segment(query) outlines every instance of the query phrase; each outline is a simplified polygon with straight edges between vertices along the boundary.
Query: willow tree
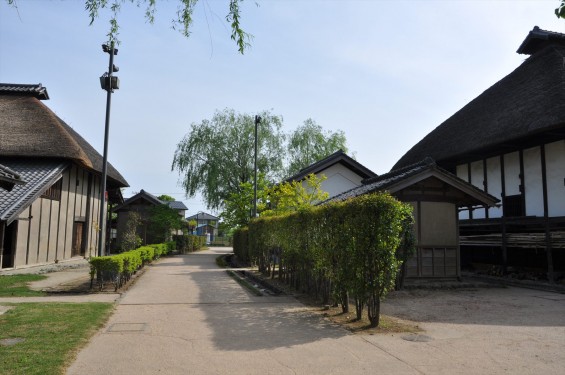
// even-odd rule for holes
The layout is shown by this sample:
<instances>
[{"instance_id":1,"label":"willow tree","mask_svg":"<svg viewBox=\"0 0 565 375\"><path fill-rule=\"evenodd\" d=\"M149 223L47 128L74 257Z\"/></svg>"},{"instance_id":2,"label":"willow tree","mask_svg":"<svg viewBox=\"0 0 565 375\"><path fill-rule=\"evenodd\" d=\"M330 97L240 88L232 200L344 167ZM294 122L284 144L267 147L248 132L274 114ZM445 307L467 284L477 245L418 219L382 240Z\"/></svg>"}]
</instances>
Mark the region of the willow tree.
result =
<instances>
[{"instance_id":1,"label":"willow tree","mask_svg":"<svg viewBox=\"0 0 565 375\"><path fill-rule=\"evenodd\" d=\"M287 173L289 176L314 163L321 160L340 149L347 153L346 137L343 131L339 130L333 132L325 130L312 119L308 119L304 121L303 125L298 127L294 132L290 133L287 148L289 157Z\"/></svg>"},{"instance_id":2,"label":"willow tree","mask_svg":"<svg viewBox=\"0 0 565 375\"><path fill-rule=\"evenodd\" d=\"M108 39L108 43L119 44L119 15L123 5L128 4L132 6L141 7L145 7L145 18L148 23L153 24L157 7L157 0L85 0L85 8L90 19L90 26L94 23L96 19L100 18L102 13L109 13L109 27L107 35ZM249 46L252 35L244 31L241 26L240 17L241 13L240 6L243 0L226 0L228 9L225 20L231 29L231 38L236 44L240 53L243 54ZM189 37L191 33L191 27L194 20L193 16L195 8L198 4L198 0L178 0L178 7L172 19L172 28L182 33L185 37ZM17 0L6 0L8 4L17 8ZM203 8L206 13L206 7Z\"/></svg>"},{"instance_id":3,"label":"willow tree","mask_svg":"<svg viewBox=\"0 0 565 375\"><path fill-rule=\"evenodd\" d=\"M173 158L172 169L178 171L181 185L184 189L187 196L192 197L200 191L209 209L223 209L225 199L230 198L232 194L244 194L243 184L252 182L254 171L254 139L255 115L238 113L231 109L216 112L212 119L191 124L189 133L178 144ZM258 126L258 145L257 170L269 181L277 181L281 178L283 169L283 147L284 135L281 131L282 119L266 110L259 114L261 120Z\"/></svg>"}]
</instances>

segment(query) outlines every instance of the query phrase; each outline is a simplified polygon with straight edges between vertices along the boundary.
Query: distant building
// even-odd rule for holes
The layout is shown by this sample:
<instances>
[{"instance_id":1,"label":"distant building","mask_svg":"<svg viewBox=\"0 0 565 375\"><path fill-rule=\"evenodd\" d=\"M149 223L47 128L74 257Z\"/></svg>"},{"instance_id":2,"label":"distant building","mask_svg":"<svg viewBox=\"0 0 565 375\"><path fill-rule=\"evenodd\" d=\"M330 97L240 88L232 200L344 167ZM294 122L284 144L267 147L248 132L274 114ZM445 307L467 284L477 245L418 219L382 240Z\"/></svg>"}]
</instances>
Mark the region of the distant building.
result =
<instances>
[{"instance_id":1,"label":"distant building","mask_svg":"<svg viewBox=\"0 0 565 375\"><path fill-rule=\"evenodd\" d=\"M151 219L151 208L160 205L166 205L177 211L180 217L183 219L188 209L183 202L177 201L162 201L155 196L141 189L139 193L127 199L121 204L113 208L112 212L117 213L116 239L112 248L119 249L126 229L127 223L132 212L140 214L141 224L137 229L138 234L142 241L143 245L148 244L159 243L166 239L163 233L157 233L151 229L152 224ZM170 233L173 234L182 234L180 233Z\"/></svg>"},{"instance_id":2,"label":"distant building","mask_svg":"<svg viewBox=\"0 0 565 375\"><path fill-rule=\"evenodd\" d=\"M218 235L219 222L220 218L210 214L204 212L200 212L196 214L186 218L189 222L193 220L197 223L194 229L194 234L207 237L207 242L213 242Z\"/></svg>"}]
</instances>

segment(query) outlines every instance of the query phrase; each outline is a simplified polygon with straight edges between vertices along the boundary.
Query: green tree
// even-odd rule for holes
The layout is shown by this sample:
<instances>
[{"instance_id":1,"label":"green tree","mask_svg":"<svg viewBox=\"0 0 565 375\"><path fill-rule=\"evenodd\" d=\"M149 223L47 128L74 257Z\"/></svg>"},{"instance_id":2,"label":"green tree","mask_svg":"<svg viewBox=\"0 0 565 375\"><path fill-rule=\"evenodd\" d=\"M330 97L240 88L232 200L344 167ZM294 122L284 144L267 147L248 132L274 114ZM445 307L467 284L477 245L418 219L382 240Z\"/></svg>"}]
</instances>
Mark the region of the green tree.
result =
<instances>
[{"instance_id":1,"label":"green tree","mask_svg":"<svg viewBox=\"0 0 565 375\"><path fill-rule=\"evenodd\" d=\"M254 185L250 182L241 182L239 191L235 191L229 194L228 198L224 200L224 209L220 216L222 219L225 226L229 228L237 228L247 225L251 217L253 207L254 191ZM264 211L266 207L267 197L266 193L268 189L266 180L263 174L259 174L258 179L257 197L258 202L257 207L257 212L260 213Z\"/></svg>"},{"instance_id":2,"label":"green tree","mask_svg":"<svg viewBox=\"0 0 565 375\"><path fill-rule=\"evenodd\" d=\"M168 195L164 194L157 197L158 199L164 202L171 202L175 201L175 199Z\"/></svg>"},{"instance_id":3,"label":"green tree","mask_svg":"<svg viewBox=\"0 0 565 375\"><path fill-rule=\"evenodd\" d=\"M183 218L179 214L177 210L173 209L166 204L152 206L149 210L149 220L148 231L150 236L160 242L170 241L171 231L181 229L182 227Z\"/></svg>"},{"instance_id":4,"label":"green tree","mask_svg":"<svg viewBox=\"0 0 565 375\"><path fill-rule=\"evenodd\" d=\"M565 18L565 0L560 0L560 5L555 9L555 13L558 18Z\"/></svg>"},{"instance_id":5,"label":"green tree","mask_svg":"<svg viewBox=\"0 0 565 375\"><path fill-rule=\"evenodd\" d=\"M302 169L320 160L341 149L347 153L346 138L344 132L340 130L334 132L326 131L312 119L307 119L302 126L298 127L289 137L289 141L287 146L289 158L287 174L289 176L298 172Z\"/></svg>"},{"instance_id":6,"label":"green tree","mask_svg":"<svg viewBox=\"0 0 565 375\"><path fill-rule=\"evenodd\" d=\"M221 111L217 111L211 120L204 120L200 123L193 123L189 132L177 146L172 165L172 170L177 170L181 176L180 182L187 195L193 197L200 190L208 207L212 209L218 209L223 207L225 201L235 194L243 193L244 188L242 184L251 182L254 171L253 167L254 153L254 116L235 112L232 108ZM264 174L267 180L274 181L282 177L283 163L283 142L284 136L281 131L282 121L280 117L273 115L268 111L263 111L260 115L261 119L258 129L258 151L257 168L260 173Z\"/></svg>"},{"instance_id":7,"label":"green tree","mask_svg":"<svg viewBox=\"0 0 565 375\"><path fill-rule=\"evenodd\" d=\"M129 211L128 216L125 227L126 227L121 237L120 246L122 251L127 251L132 250L138 248L141 244L142 240L138 234L138 227L142 224L141 217L139 213L134 211Z\"/></svg>"},{"instance_id":8,"label":"green tree","mask_svg":"<svg viewBox=\"0 0 565 375\"><path fill-rule=\"evenodd\" d=\"M268 189L264 194L267 198L269 203L267 209L262 212L262 216L273 216L301 210L312 206L329 198L329 194L321 189L321 184L326 178L325 176L319 177L311 173L302 181L283 182Z\"/></svg>"}]
</instances>

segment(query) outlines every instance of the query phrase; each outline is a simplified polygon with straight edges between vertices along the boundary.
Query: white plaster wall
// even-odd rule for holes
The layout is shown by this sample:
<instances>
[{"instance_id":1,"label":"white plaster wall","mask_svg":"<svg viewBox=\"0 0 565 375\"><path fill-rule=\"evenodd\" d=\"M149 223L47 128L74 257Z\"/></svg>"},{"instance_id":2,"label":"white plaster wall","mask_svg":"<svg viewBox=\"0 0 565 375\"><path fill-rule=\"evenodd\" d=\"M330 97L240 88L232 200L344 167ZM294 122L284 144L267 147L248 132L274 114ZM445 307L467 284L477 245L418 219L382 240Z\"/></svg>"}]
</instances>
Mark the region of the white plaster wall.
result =
<instances>
[{"instance_id":1,"label":"white plaster wall","mask_svg":"<svg viewBox=\"0 0 565 375\"><path fill-rule=\"evenodd\" d=\"M484 191L484 181L483 162L482 160L470 163L471 171L471 184ZM477 209L473 211L473 218L476 219L486 218L485 209Z\"/></svg>"},{"instance_id":2,"label":"white plaster wall","mask_svg":"<svg viewBox=\"0 0 565 375\"><path fill-rule=\"evenodd\" d=\"M565 140L559 141L545 145L546 172L547 182L548 204L548 214L550 217L565 216Z\"/></svg>"},{"instance_id":3,"label":"white plaster wall","mask_svg":"<svg viewBox=\"0 0 565 375\"><path fill-rule=\"evenodd\" d=\"M498 157L488 158L486 163L487 167L487 190L489 194L501 200L501 194L502 190L501 177L500 158ZM489 218L497 218L502 217L502 207L490 207L489 210Z\"/></svg>"},{"instance_id":4,"label":"white plaster wall","mask_svg":"<svg viewBox=\"0 0 565 375\"><path fill-rule=\"evenodd\" d=\"M506 196L520 194L519 186L520 184L520 171L519 152L512 152L514 153L505 154L504 157L505 191Z\"/></svg>"},{"instance_id":5,"label":"white plaster wall","mask_svg":"<svg viewBox=\"0 0 565 375\"><path fill-rule=\"evenodd\" d=\"M458 165L456 168L456 175L463 180L467 182L468 182L468 165L466 164L461 164L463 165ZM469 219L469 211L465 210L466 211L460 211L459 214L459 218L460 220L464 220Z\"/></svg>"},{"instance_id":6,"label":"white plaster wall","mask_svg":"<svg viewBox=\"0 0 565 375\"><path fill-rule=\"evenodd\" d=\"M543 197L543 185L541 159L541 147L535 147L524 150L523 154L524 170L525 198L525 212L527 216L544 216Z\"/></svg>"},{"instance_id":7,"label":"white plaster wall","mask_svg":"<svg viewBox=\"0 0 565 375\"><path fill-rule=\"evenodd\" d=\"M362 177L360 176L341 164L336 164L328 168L317 174L317 176L324 175L328 178L321 183L322 190L328 192L330 198L344 192L361 185Z\"/></svg>"}]
</instances>

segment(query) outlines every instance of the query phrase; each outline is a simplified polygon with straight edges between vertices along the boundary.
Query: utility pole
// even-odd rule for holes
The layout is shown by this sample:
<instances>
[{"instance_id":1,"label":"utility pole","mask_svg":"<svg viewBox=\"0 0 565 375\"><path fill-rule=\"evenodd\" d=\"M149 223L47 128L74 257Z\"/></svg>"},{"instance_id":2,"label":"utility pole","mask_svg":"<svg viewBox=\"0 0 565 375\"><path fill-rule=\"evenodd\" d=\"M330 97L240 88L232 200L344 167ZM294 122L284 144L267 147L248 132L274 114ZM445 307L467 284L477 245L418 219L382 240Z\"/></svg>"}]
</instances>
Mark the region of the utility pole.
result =
<instances>
[{"instance_id":1,"label":"utility pole","mask_svg":"<svg viewBox=\"0 0 565 375\"><path fill-rule=\"evenodd\" d=\"M261 117L257 115L255 117L255 121L254 144L254 189L253 212L253 218L257 218L257 157L258 149L257 151L258 145L258 125L261 121Z\"/></svg>"},{"instance_id":2,"label":"utility pole","mask_svg":"<svg viewBox=\"0 0 565 375\"><path fill-rule=\"evenodd\" d=\"M109 54L109 65L108 72L103 74L100 79L101 88L107 91L107 97L105 123L104 145L103 156L103 162L100 195L100 214L99 223L100 229L98 247L98 256L103 256L105 253L106 221L107 195L106 191L108 148L109 129L110 119L111 95L114 89L119 89L119 81L118 77L113 77L113 73L120 70L113 63L114 55L117 55L118 49L114 48L114 42L111 42L110 46L103 44L102 48L104 52Z\"/></svg>"}]
</instances>

